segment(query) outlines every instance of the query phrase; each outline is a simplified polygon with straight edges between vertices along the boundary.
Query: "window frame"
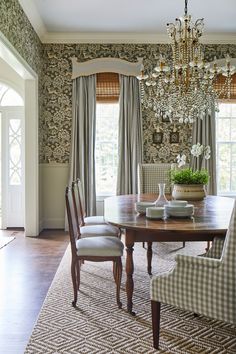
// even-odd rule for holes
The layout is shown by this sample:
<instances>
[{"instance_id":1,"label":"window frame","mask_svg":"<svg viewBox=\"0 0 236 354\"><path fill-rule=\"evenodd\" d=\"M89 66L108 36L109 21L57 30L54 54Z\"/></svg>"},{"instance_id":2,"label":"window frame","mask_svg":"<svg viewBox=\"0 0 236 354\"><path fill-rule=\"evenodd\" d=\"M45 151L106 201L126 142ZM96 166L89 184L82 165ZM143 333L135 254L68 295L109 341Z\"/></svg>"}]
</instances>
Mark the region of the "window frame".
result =
<instances>
[{"instance_id":1,"label":"window frame","mask_svg":"<svg viewBox=\"0 0 236 354\"><path fill-rule=\"evenodd\" d=\"M117 169L118 167L118 142L119 124L119 102L96 102L96 122L97 120L97 106L100 105L117 105L118 112L117 119ZM116 195L116 192L107 191L103 192L99 192L97 189L97 172L96 175L96 200L99 201L103 200L106 197L112 196ZM96 153L97 147L96 149L97 139L97 131L96 129L95 146L95 172L96 170L97 162ZM96 126L97 128L97 123ZM109 140L108 142L110 143Z\"/></svg>"},{"instance_id":2,"label":"window frame","mask_svg":"<svg viewBox=\"0 0 236 354\"><path fill-rule=\"evenodd\" d=\"M230 136L230 140L218 140L218 129L219 119L223 120L224 119L229 119L230 121L230 128L232 119L236 120L236 115L235 113L235 117L232 118L232 115L223 117L219 117L217 113L216 114L216 160L217 180L217 195L221 196L232 197L236 197L236 190L234 191L231 190L232 182L232 146L235 145L236 147L236 140L231 141L231 129L229 130ZM230 187L230 191L219 191L219 172L218 174L219 168L218 160L219 154L219 146L224 144L226 144L230 146L230 165L229 163L230 169L230 179L229 183ZM231 105L234 104L236 105L236 99L231 99L230 101L228 100L220 100L218 101L219 105L219 109L221 104Z\"/></svg>"}]
</instances>

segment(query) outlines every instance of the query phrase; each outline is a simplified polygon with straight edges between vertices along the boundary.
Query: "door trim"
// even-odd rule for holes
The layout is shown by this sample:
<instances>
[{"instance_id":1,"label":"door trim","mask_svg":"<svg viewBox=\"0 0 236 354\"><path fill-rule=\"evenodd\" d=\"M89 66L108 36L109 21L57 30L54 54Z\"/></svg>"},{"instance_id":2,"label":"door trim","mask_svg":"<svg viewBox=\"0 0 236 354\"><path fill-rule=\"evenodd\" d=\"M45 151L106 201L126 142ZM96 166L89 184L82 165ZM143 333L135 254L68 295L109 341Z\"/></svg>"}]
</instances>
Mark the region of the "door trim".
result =
<instances>
[{"instance_id":1,"label":"door trim","mask_svg":"<svg viewBox=\"0 0 236 354\"><path fill-rule=\"evenodd\" d=\"M16 50L0 31L0 57L18 73L25 81L25 117L24 121L25 127L24 126L25 136L25 236L38 236L39 232L39 197L38 164L38 87L38 76L35 72Z\"/></svg>"}]
</instances>

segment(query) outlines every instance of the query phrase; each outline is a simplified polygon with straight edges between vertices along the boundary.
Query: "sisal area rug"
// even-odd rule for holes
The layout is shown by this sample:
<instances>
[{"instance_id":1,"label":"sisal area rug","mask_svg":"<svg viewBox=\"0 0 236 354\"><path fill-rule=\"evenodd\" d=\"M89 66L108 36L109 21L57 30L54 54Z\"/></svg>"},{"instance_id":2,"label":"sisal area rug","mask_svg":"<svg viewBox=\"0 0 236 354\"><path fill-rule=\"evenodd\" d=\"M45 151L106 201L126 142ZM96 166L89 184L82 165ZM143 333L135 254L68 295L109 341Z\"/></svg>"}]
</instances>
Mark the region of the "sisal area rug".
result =
<instances>
[{"instance_id":1,"label":"sisal area rug","mask_svg":"<svg viewBox=\"0 0 236 354\"><path fill-rule=\"evenodd\" d=\"M201 316L196 318L191 313L166 305L162 305L161 318L161 325L160 348L159 352L152 348L152 333L149 294L149 285L150 279L146 271L146 251L141 244L135 244L134 259L135 266L134 281L135 287L133 301L137 316L133 317L126 312L125 279L125 270L123 274L121 294L124 309L117 309L115 298L115 288L112 275L112 266L110 262L102 263L93 263L87 262L82 266L81 277L81 285L78 300L78 309L74 309L71 305L72 295L72 289L70 273L70 247L66 252L59 267L45 301L25 352L27 354L61 353L66 354L74 353L79 354L112 353L129 354L174 353L189 354L213 354L236 353L236 328L228 324ZM153 274L158 274L170 270L174 264L175 253L182 253L195 255L204 253L205 243L186 243L185 249L180 248L182 243L159 243L154 245L153 268Z\"/></svg>"}]
</instances>

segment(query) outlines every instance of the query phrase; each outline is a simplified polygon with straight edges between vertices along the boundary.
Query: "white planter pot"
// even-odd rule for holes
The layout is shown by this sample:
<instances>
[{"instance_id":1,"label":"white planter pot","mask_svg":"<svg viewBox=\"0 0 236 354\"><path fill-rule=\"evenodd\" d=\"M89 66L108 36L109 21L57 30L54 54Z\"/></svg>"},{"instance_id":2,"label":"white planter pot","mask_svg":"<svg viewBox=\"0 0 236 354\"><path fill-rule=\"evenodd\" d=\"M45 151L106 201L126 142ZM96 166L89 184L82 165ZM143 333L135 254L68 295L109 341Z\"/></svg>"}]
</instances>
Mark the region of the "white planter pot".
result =
<instances>
[{"instance_id":1,"label":"white planter pot","mask_svg":"<svg viewBox=\"0 0 236 354\"><path fill-rule=\"evenodd\" d=\"M205 185L199 184L174 184L172 193L172 197L175 199L180 200L202 200L206 196Z\"/></svg>"}]
</instances>

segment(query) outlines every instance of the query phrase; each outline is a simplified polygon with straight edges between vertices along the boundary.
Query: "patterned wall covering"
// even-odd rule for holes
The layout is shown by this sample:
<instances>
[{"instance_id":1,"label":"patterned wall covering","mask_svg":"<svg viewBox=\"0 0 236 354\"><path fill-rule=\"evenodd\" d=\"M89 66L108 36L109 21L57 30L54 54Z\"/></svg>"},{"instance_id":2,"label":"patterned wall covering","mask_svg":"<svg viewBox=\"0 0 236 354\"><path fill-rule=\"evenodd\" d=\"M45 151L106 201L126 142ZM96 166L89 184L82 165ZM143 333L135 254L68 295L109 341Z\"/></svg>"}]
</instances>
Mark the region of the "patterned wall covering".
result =
<instances>
[{"instance_id":1,"label":"patterned wall covering","mask_svg":"<svg viewBox=\"0 0 236 354\"><path fill-rule=\"evenodd\" d=\"M63 163L69 160L71 124L71 117L72 113L71 106L72 89L71 72L71 58L75 56L81 61L102 57L115 57L131 61L136 61L138 57L143 57L145 67L151 70L155 65L160 52L169 58L171 54L170 45L137 44L44 44L43 90L43 94L41 130L41 162L54 161ZM179 152L185 152L188 156L191 143L191 126L181 125L174 125L167 122L157 121L152 112L147 110L143 110L143 124L144 158L144 162L173 162ZM207 45L205 48L205 58L210 61L214 59L214 55L218 58L223 58L228 51L232 57L236 57L236 45Z\"/></svg>"},{"instance_id":2,"label":"patterned wall covering","mask_svg":"<svg viewBox=\"0 0 236 354\"><path fill-rule=\"evenodd\" d=\"M17 0L0 0L0 30L11 43L20 54L35 71L40 74L42 59L42 50L43 46L41 42Z\"/></svg>"},{"instance_id":3,"label":"patterned wall covering","mask_svg":"<svg viewBox=\"0 0 236 354\"><path fill-rule=\"evenodd\" d=\"M39 128L40 162L54 161L60 163L69 162L72 104L71 57L75 56L81 61L102 57L115 57L135 62L139 57L143 57L145 68L152 70L160 53L170 58L171 50L169 45L123 44L42 44L19 4L17 0L0 0L0 30L20 54L39 75ZM174 161L177 154L181 151L188 154L188 148L191 143L191 126L175 125L162 121L158 122L151 111L143 110L144 162L169 162ZM236 57L236 45L206 45L205 50L205 58L210 61L215 57L222 58L228 51L232 57Z\"/></svg>"},{"instance_id":4,"label":"patterned wall covering","mask_svg":"<svg viewBox=\"0 0 236 354\"><path fill-rule=\"evenodd\" d=\"M0 0L0 30L3 34L9 41L19 53L21 56L30 66L38 75L39 95L39 117L41 117L42 107L41 108L42 98L42 74L43 52L43 45L40 40L20 5L17 0ZM40 146L42 146L41 137L41 120L40 118L39 127L39 136Z\"/></svg>"}]
</instances>

